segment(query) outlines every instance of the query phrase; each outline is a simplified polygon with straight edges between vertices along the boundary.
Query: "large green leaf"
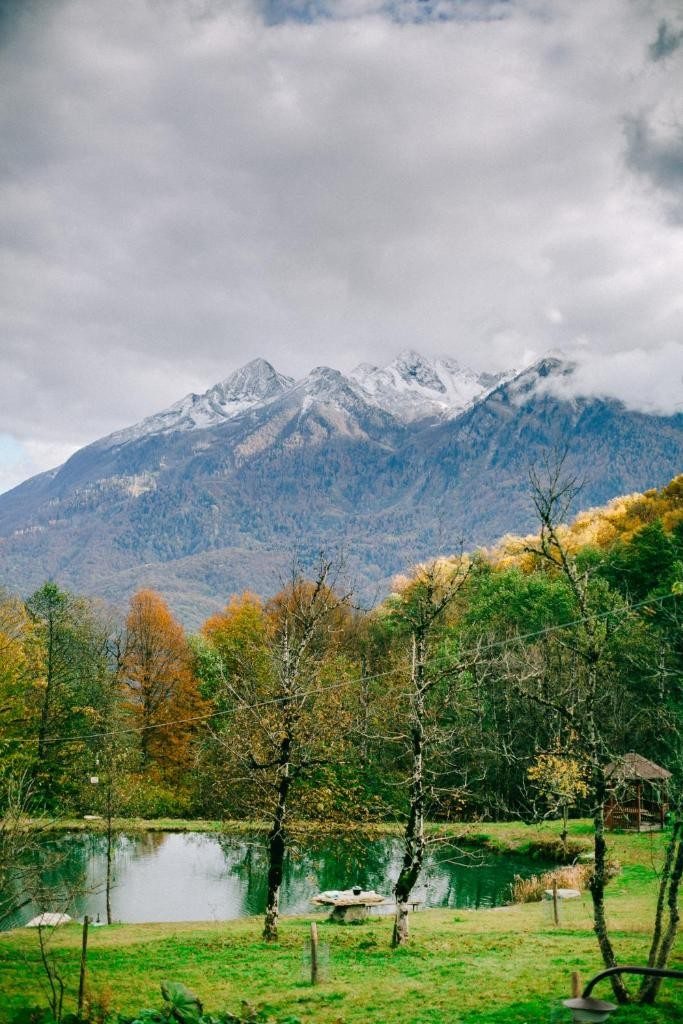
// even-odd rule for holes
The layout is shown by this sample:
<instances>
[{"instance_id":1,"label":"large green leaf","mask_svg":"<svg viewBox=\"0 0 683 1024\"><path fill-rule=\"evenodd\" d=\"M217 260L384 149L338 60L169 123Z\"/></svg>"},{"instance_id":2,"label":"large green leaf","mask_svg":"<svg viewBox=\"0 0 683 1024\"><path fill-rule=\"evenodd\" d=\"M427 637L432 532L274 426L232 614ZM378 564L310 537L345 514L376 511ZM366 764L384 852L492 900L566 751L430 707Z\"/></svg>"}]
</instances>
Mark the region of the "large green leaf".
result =
<instances>
[{"instance_id":1,"label":"large green leaf","mask_svg":"<svg viewBox=\"0 0 683 1024\"><path fill-rule=\"evenodd\" d=\"M164 999L169 1005L171 1017L181 1024L199 1024L202 1011L202 1005L198 997L182 983L165 981L161 985L161 992Z\"/></svg>"}]
</instances>

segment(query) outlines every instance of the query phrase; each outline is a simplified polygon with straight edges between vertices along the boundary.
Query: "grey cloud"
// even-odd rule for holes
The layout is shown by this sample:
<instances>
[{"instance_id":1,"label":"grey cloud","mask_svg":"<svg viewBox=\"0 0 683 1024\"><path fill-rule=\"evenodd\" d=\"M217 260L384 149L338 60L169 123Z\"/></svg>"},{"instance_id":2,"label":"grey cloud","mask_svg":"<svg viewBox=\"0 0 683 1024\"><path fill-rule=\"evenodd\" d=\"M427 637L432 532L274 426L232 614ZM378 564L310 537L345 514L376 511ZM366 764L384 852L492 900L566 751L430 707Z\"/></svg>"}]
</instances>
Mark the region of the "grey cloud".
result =
<instances>
[{"instance_id":1,"label":"grey cloud","mask_svg":"<svg viewBox=\"0 0 683 1024\"><path fill-rule=\"evenodd\" d=\"M646 113L626 118L625 124L626 146L626 161L633 170L649 179L655 186L666 194L668 207L676 221L683 217L683 124L670 121L656 125Z\"/></svg>"},{"instance_id":2,"label":"grey cloud","mask_svg":"<svg viewBox=\"0 0 683 1024\"><path fill-rule=\"evenodd\" d=\"M479 369L499 369L585 334L601 354L657 347L683 334L683 308L675 301L683 275L681 228L662 219L645 186L654 175L675 195L677 146L663 132L681 96L675 59L651 65L646 46L676 2L538 5L534 0L454 5L422 5L430 19L401 18L373 0L272 4L268 19L260 0L132 0L122 5L100 0L31 0L6 32L0 72L0 239L6 268L0 296L0 430L49 453L52 444L84 443L160 409L190 390L202 390L259 354L294 376L321 362L347 369L361 361L385 362L404 346L449 353ZM649 112L643 124L632 118L629 164L638 174L623 174L624 120L633 110Z\"/></svg>"},{"instance_id":3,"label":"grey cloud","mask_svg":"<svg viewBox=\"0 0 683 1024\"><path fill-rule=\"evenodd\" d=\"M657 36L654 42L649 45L649 52L651 59L655 62L666 58L672 54L680 47L683 42L683 30L675 31L664 18L662 19L658 26Z\"/></svg>"}]
</instances>

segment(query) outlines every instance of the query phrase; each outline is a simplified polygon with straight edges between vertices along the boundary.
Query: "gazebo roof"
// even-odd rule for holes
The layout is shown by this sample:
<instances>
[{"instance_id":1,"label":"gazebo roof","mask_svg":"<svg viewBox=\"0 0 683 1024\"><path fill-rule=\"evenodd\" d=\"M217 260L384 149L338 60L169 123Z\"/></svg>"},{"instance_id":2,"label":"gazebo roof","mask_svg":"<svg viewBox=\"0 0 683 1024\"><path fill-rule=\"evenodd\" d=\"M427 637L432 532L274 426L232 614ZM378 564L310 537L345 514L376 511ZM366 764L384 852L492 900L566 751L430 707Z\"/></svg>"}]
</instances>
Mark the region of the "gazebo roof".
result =
<instances>
[{"instance_id":1,"label":"gazebo roof","mask_svg":"<svg viewBox=\"0 0 683 1024\"><path fill-rule=\"evenodd\" d=\"M670 778L671 772L635 752L629 752L607 765L604 773L608 779L620 782L635 780L646 781L664 781Z\"/></svg>"}]
</instances>

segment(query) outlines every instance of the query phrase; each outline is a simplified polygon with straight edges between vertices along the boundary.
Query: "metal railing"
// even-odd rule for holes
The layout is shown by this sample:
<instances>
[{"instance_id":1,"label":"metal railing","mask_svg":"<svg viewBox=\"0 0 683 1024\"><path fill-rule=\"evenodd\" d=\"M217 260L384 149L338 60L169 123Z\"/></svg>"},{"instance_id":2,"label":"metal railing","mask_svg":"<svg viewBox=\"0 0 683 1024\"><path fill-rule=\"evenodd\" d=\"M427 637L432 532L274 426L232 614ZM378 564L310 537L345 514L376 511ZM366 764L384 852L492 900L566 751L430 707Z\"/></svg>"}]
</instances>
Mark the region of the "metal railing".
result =
<instances>
[{"instance_id":1,"label":"metal railing","mask_svg":"<svg viewBox=\"0 0 683 1024\"><path fill-rule=\"evenodd\" d=\"M635 974L647 977L668 978L683 980L683 971L678 970L631 966L618 966L613 968L607 969L593 977L584 988L582 996L584 999L589 998L593 989L597 983L606 978L618 974Z\"/></svg>"},{"instance_id":2,"label":"metal railing","mask_svg":"<svg viewBox=\"0 0 683 1024\"><path fill-rule=\"evenodd\" d=\"M639 975L643 977L665 978L683 980L683 971L678 970L630 966L618 966L604 970L593 977L585 987L581 997L576 996L563 1001L563 1005L572 1011L572 1018L575 1023L593 1021L597 1024L606 1021L611 1013L618 1009L616 1004L591 997L591 992L598 982L614 975L631 974Z\"/></svg>"}]
</instances>

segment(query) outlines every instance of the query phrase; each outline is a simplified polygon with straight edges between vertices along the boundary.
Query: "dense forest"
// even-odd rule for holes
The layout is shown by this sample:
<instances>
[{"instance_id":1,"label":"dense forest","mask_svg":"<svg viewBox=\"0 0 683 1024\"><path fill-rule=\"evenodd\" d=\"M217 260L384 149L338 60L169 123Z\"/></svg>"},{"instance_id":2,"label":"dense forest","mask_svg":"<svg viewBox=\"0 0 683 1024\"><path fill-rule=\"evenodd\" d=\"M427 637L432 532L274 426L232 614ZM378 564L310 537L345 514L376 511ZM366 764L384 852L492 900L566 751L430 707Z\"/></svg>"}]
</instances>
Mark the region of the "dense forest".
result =
<instances>
[{"instance_id":1,"label":"dense forest","mask_svg":"<svg viewBox=\"0 0 683 1024\"><path fill-rule=\"evenodd\" d=\"M416 673L421 674L425 815L435 819L535 816L558 812L558 798L547 772L565 770L574 781L571 803L582 804L588 647L598 667L593 708L604 760L636 749L681 776L680 724L683 714L683 476L660 491L622 498L557 527L558 545L545 536L505 538L495 549L449 557L412 569L378 608L359 610L339 564L324 557L307 573L297 564L282 591L266 602L250 592L231 596L223 612L207 620L196 635L187 637L159 594L144 590L133 596L124 621L102 604L65 592L49 581L25 601L6 593L0 602L0 728L4 798L19 776L31 780L32 801L53 812L96 813L106 791L118 814L268 818L277 800L282 736L291 736L288 816L366 822L404 814L409 803ZM561 512L562 495L550 515Z\"/></svg>"}]
</instances>

